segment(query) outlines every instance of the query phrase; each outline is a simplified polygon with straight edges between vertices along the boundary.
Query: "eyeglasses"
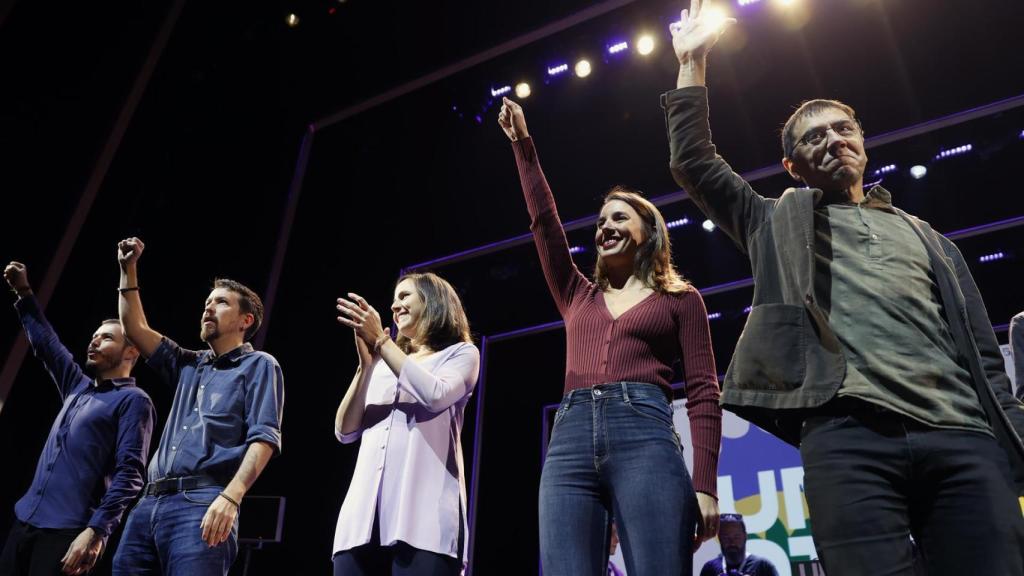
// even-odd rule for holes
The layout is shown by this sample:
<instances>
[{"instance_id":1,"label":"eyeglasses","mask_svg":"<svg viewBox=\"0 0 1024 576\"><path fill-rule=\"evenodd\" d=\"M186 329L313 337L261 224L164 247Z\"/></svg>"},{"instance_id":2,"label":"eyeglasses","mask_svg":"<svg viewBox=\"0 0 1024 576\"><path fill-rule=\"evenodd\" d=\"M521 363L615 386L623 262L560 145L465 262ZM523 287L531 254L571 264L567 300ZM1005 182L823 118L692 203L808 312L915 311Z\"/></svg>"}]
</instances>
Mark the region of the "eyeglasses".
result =
<instances>
[{"instance_id":1,"label":"eyeglasses","mask_svg":"<svg viewBox=\"0 0 1024 576\"><path fill-rule=\"evenodd\" d=\"M843 138L850 138L860 133L860 128L858 124L851 120L842 120L827 126L813 129L804 134L797 142L798 146L802 145L817 146L826 140L828 131L832 130L839 136Z\"/></svg>"}]
</instances>

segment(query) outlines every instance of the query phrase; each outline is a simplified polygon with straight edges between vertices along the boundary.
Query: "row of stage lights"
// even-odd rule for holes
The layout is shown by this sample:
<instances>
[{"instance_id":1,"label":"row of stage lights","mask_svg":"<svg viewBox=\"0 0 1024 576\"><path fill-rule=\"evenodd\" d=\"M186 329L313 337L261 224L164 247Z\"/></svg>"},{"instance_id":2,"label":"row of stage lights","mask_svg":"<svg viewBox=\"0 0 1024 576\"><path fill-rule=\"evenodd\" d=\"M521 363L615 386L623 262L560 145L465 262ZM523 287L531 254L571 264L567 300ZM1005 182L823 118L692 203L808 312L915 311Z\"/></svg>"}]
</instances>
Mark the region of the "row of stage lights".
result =
<instances>
[{"instance_id":1,"label":"row of stage lights","mask_svg":"<svg viewBox=\"0 0 1024 576\"><path fill-rule=\"evenodd\" d=\"M532 85L524 80L514 85L502 85L490 88L490 97L496 98L508 95L514 92L515 96L520 99L528 98L533 92ZM656 45L655 37L651 34L643 33L635 40L634 45L637 54L644 57L648 56L654 52ZM573 64L572 71L575 76L582 79L588 77L594 71L594 66L588 58L581 58ZM568 62L560 62L546 67L546 82L569 74L570 66ZM630 50L630 42L618 40L606 46L605 53L607 58L619 57Z\"/></svg>"},{"instance_id":2,"label":"row of stage lights","mask_svg":"<svg viewBox=\"0 0 1024 576\"><path fill-rule=\"evenodd\" d=\"M932 161L940 161L955 157L966 155L974 150L972 144L968 143L940 150L932 159ZM922 179L927 175L928 171L927 167L922 164L915 164L909 168L909 175L915 179ZM876 179L895 172L899 169L896 164L888 164L874 170L872 174ZM1018 135L1019 139L1024 140L1024 129Z\"/></svg>"},{"instance_id":3,"label":"row of stage lights","mask_svg":"<svg viewBox=\"0 0 1024 576\"><path fill-rule=\"evenodd\" d=\"M646 57L652 54L657 47L656 37L650 33L645 32L638 35L633 43L618 38L605 45L603 57L606 63L633 50L640 56ZM500 84L490 87L490 97L497 98L514 93L517 98L524 99L530 97L534 92L533 86L526 79L514 84ZM789 9L801 0L734 0L739 9L758 4L773 4L782 9ZM595 70L595 63L589 58L580 58L570 67L576 78L585 79ZM704 6L703 11L705 17L720 24L730 17L729 13L721 7L724 3L712 6ZM546 67L545 84L558 77L568 75L570 68L569 62L560 62Z\"/></svg>"}]
</instances>

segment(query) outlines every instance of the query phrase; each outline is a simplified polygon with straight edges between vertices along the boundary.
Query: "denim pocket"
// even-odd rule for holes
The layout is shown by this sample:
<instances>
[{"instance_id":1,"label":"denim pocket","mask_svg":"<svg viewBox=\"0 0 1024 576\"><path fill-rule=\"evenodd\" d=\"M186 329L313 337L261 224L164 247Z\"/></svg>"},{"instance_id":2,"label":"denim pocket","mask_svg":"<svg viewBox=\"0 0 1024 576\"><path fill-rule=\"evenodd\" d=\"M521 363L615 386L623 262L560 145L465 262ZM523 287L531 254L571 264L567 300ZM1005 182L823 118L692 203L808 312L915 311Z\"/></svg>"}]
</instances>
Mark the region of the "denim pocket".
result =
<instances>
[{"instance_id":1,"label":"denim pocket","mask_svg":"<svg viewBox=\"0 0 1024 576\"><path fill-rule=\"evenodd\" d=\"M666 400L658 398L630 398L627 403L633 413L648 418L658 421L671 427L673 426L672 409Z\"/></svg>"}]
</instances>

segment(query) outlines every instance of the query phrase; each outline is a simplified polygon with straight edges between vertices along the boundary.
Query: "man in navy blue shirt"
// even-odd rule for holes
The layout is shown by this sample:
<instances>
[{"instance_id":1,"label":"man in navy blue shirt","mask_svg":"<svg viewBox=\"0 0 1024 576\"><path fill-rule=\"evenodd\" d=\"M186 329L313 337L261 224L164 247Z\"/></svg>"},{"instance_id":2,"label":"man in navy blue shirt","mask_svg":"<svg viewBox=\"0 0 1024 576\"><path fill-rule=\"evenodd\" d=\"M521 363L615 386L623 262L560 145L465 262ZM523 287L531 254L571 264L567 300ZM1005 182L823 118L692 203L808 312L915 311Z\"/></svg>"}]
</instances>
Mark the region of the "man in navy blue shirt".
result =
<instances>
[{"instance_id":1,"label":"man in navy blue shirt","mask_svg":"<svg viewBox=\"0 0 1024 576\"><path fill-rule=\"evenodd\" d=\"M18 296L15 306L34 352L55 381L64 404L50 430L30 488L15 506L16 518L0 558L0 576L36 576L60 574L84 574L91 570L127 507L141 489L155 414L149 395L137 387L130 374L140 352L125 336L118 320L105 320L92 336L87 353L86 369L96 377L88 377L63 345L41 311L28 282L26 266L12 261L4 270L5 281Z\"/></svg>"},{"instance_id":2,"label":"man in navy blue shirt","mask_svg":"<svg viewBox=\"0 0 1024 576\"><path fill-rule=\"evenodd\" d=\"M240 503L271 457L280 451L284 388L281 367L270 354L255 351L246 341L259 329L263 313L262 302L252 290L233 280L216 280L202 312L200 337L210 348L202 351L186 350L149 327L141 304L136 264L145 246L137 237L119 242L118 258L121 269L119 313L127 335L134 341L148 362L175 390L172 407L156 453L150 465L142 499L130 514L114 562L114 575L133 576L157 574L199 576L226 575L237 553L237 523Z\"/></svg>"}]
</instances>

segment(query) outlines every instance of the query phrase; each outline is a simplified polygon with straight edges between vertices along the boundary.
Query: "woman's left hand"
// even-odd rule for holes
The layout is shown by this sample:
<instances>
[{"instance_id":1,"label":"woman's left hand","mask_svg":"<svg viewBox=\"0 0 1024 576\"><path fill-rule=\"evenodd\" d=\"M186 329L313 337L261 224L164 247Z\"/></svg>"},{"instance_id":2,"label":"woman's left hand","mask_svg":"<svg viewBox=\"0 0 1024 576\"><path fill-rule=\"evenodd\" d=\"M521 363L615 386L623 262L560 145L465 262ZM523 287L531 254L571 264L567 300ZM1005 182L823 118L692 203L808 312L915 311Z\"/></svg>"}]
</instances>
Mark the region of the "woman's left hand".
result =
<instances>
[{"instance_id":1,"label":"woman's left hand","mask_svg":"<svg viewBox=\"0 0 1024 576\"><path fill-rule=\"evenodd\" d=\"M386 334L383 327L379 313L360 296L354 293L348 293L349 299L337 298L337 308L340 314L337 318L338 322L355 330L356 335L360 338L369 346L370 350L375 350L376 343Z\"/></svg>"},{"instance_id":2,"label":"woman's left hand","mask_svg":"<svg viewBox=\"0 0 1024 576\"><path fill-rule=\"evenodd\" d=\"M707 494L698 491L696 495L699 509L699 513L697 531L694 537L693 551L697 550L703 542L711 539L718 535L719 523L719 511L717 499Z\"/></svg>"}]
</instances>

